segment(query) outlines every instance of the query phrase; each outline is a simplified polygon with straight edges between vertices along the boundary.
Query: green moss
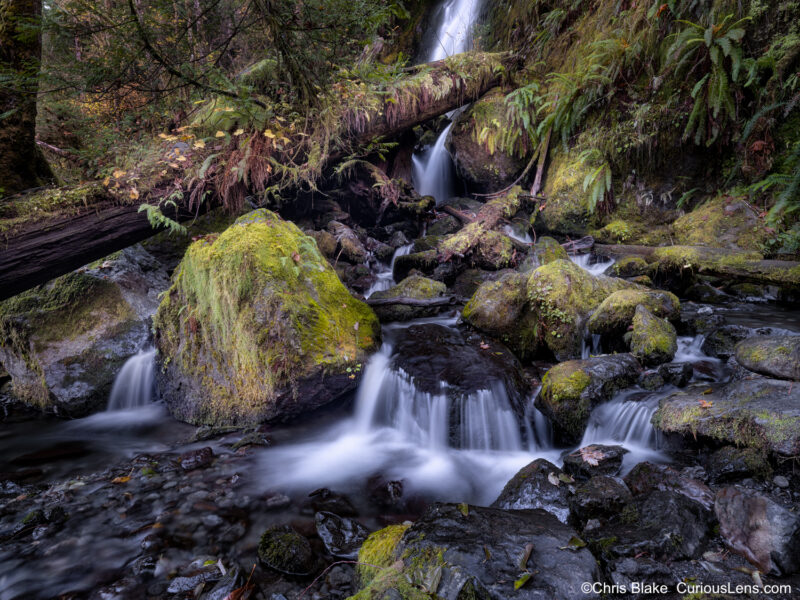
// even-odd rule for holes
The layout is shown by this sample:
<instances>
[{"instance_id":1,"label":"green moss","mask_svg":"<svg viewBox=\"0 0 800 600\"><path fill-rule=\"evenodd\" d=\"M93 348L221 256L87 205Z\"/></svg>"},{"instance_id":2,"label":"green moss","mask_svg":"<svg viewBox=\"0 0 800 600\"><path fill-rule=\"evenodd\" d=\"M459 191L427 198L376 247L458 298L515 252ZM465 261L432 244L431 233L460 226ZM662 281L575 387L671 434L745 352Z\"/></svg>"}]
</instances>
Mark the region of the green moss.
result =
<instances>
[{"instance_id":1,"label":"green moss","mask_svg":"<svg viewBox=\"0 0 800 600\"><path fill-rule=\"evenodd\" d=\"M584 180L591 172L591 168L577 157L578 153L574 151L567 153L560 149L552 153L551 164L548 170L544 194L548 199L543 209L537 213L536 226L550 232L565 235L584 235L590 228L593 218L588 209L588 192L583 189Z\"/></svg>"},{"instance_id":2,"label":"green moss","mask_svg":"<svg viewBox=\"0 0 800 600\"><path fill-rule=\"evenodd\" d=\"M582 370L580 361L568 361L559 364L550 369L542 379L542 387L540 396L547 405L550 412L557 417L557 421L568 431L578 436L582 430L591 409L591 403L589 399L584 397L583 393L591 382L591 377Z\"/></svg>"},{"instance_id":3,"label":"green moss","mask_svg":"<svg viewBox=\"0 0 800 600\"><path fill-rule=\"evenodd\" d=\"M588 322L589 331L596 334L624 333L633 320L637 306L642 305L658 317L677 318L680 308L680 302L676 296L669 292L658 290L632 289L623 289L609 295L598 307Z\"/></svg>"},{"instance_id":4,"label":"green moss","mask_svg":"<svg viewBox=\"0 0 800 600\"><path fill-rule=\"evenodd\" d=\"M611 266L608 271L609 274L616 277L634 277L643 275L647 272L648 266L646 261L642 258L638 256L625 256Z\"/></svg>"},{"instance_id":5,"label":"green moss","mask_svg":"<svg viewBox=\"0 0 800 600\"><path fill-rule=\"evenodd\" d=\"M534 253L537 257L542 265L547 264L555 260L568 260L569 256L565 249L554 239L550 237L541 237L534 246Z\"/></svg>"},{"instance_id":6,"label":"green moss","mask_svg":"<svg viewBox=\"0 0 800 600\"><path fill-rule=\"evenodd\" d=\"M630 343L631 353L645 365L651 365L669 362L674 356L677 351L677 336L674 326L666 320L656 317L643 306L638 305L633 320L633 330Z\"/></svg>"},{"instance_id":7,"label":"green moss","mask_svg":"<svg viewBox=\"0 0 800 600\"><path fill-rule=\"evenodd\" d=\"M320 252L313 238L306 236L293 224L264 209L239 217L234 225L218 236L210 236L194 243L190 246L154 319L160 351L167 361L174 361L183 372L201 382L208 395L203 411L203 422L217 423L235 413L241 421L256 414L297 379L322 371L338 372L361 363L376 345L380 334L377 318L369 307L351 296Z\"/></svg>"},{"instance_id":8,"label":"green moss","mask_svg":"<svg viewBox=\"0 0 800 600\"><path fill-rule=\"evenodd\" d=\"M101 183L90 183L76 186L60 188L48 188L15 198L5 200L0 207L0 234L9 233L16 228L29 222L55 216L63 216L77 213L80 209L85 209L103 197L105 191Z\"/></svg>"},{"instance_id":9,"label":"green moss","mask_svg":"<svg viewBox=\"0 0 800 600\"><path fill-rule=\"evenodd\" d=\"M729 197L720 197L711 200L676 220L672 226L679 244L718 247L726 247L734 244L743 249L758 250L769 236L765 223L761 220L743 202L731 201Z\"/></svg>"}]
</instances>

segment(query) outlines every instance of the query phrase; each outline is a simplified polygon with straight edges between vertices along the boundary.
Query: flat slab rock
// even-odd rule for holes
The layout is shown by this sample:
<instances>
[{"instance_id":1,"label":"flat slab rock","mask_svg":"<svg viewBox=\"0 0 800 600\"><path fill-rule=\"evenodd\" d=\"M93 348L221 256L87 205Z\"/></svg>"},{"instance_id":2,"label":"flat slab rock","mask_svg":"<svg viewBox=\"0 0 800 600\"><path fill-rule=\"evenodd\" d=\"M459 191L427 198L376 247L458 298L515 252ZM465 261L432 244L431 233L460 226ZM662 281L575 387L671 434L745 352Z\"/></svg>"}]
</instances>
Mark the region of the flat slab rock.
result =
<instances>
[{"instance_id":1,"label":"flat slab rock","mask_svg":"<svg viewBox=\"0 0 800 600\"><path fill-rule=\"evenodd\" d=\"M775 453L790 456L800 454L800 385L789 381L759 378L722 384L697 384L663 398L653 418L654 426L664 432L681 434L685 436L701 436L739 446L762 448Z\"/></svg>"},{"instance_id":2,"label":"flat slab rock","mask_svg":"<svg viewBox=\"0 0 800 600\"><path fill-rule=\"evenodd\" d=\"M407 566L424 557L436 556L437 583L430 591L445 600L472 598L499 600L517 599L556 600L573 600L577 598L598 598L597 594L582 594L581 583L600 581L600 571L595 559L587 548L576 548L573 539L578 533L544 510L507 510L452 504L434 504L404 535L398 548ZM530 577L515 591L515 582L520 582L526 573Z\"/></svg>"},{"instance_id":3,"label":"flat slab rock","mask_svg":"<svg viewBox=\"0 0 800 600\"><path fill-rule=\"evenodd\" d=\"M770 377L789 380L800 381L800 335L760 336L748 338L736 345L735 356L737 362L748 370Z\"/></svg>"}]
</instances>

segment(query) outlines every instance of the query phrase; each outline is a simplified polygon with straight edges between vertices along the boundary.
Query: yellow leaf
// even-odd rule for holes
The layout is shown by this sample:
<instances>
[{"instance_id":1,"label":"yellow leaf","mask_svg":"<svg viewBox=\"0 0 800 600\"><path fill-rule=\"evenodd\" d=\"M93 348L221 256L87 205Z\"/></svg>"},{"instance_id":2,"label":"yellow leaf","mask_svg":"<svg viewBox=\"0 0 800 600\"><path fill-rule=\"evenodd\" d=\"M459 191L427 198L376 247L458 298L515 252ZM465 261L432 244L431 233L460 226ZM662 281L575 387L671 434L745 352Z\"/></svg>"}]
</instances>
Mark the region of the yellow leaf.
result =
<instances>
[{"instance_id":1,"label":"yellow leaf","mask_svg":"<svg viewBox=\"0 0 800 600\"><path fill-rule=\"evenodd\" d=\"M198 105L205 103L205 100L197 100L196 102L195 100L193 104Z\"/></svg>"},{"instance_id":2,"label":"yellow leaf","mask_svg":"<svg viewBox=\"0 0 800 600\"><path fill-rule=\"evenodd\" d=\"M120 476L122 477L117 477L112 480L112 483L117 484L127 483L127 482L131 480L131 476Z\"/></svg>"},{"instance_id":3,"label":"yellow leaf","mask_svg":"<svg viewBox=\"0 0 800 600\"><path fill-rule=\"evenodd\" d=\"M135 188L131 188L129 192L129 194L130 198L135 200L139 198L139 193L137 189Z\"/></svg>"},{"instance_id":4,"label":"yellow leaf","mask_svg":"<svg viewBox=\"0 0 800 600\"><path fill-rule=\"evenodd\" d=\"M238 136L243 134L245 129L239 128L233 133L234 136Z\"/></svg>"},{"instance_id":5,"label":"yellow leaf","mask_svg":"<svg viewBox=\"0 0 800 600\"><path fill-rule=\"evenodd\" d=\"M167 136L165 133L159 133L158 136L159 137L166 140Z\"/></svg>"},{"instance_id":6,"label":"yellow leaf","mask_svg":"<svg viewBox=\"0 0 800 600\"><path fill-rule=\"evenodd\" d=\"M223 131L219 130L215 133L215 137L220 138L225 137L225 133Z\"/></svg>"},{"instance_id":7,"label":"yellow leaf","mask_svg":"<svg viewBox=\"0 0 800 600\"><path fill-rule=\"evenodd\" d=\"M202 140L198 140L194 142L193 147L197 149L200 149L205 148L205 142Z\"/></svg>"},{"instance_id":8,"label":"yellow leaf","mask_svg":"<svg viewBox=\"0 0 800 600\"><path fill-rule=\"evenodd\" d=\"M110 181L110 177L106 177L103 181L103 185L107 187L109 185Z\"/></svg>"},{"instance_id":9,"label":"yellow leaf","mask_svg":"<svg viewBox=\"0 0 800 600\"><path fill-rule=\"evenodd\" d=\"M174 168L172 169L176 169L180 168L178 164L176 163L168 163L170 167Z\"/></svg>"},{"instance_id":10,"label":"yellow leaf","mask_svg":"<svg viewBox=\"0 0 800 600\"><path fill-rule=\"evenodd\" d=\"M179 162L183 162L187 160L185 156L181 155L180 154L177 158L177 159Z\"/></svg>"},{"instance_id":11,"label":"yellow leaf","mask_svg":"<svg viewBox=\"0 0 800 600\"><path fill-rule=\"evenodd\" d=\"M120 178L124 176L126 172L125 171L120 169L115 169L112 174L114 178Z\"/></svg>"},{"instance_id":12,"label":"yellow leaf","mask_svg":"<svg viewBox=\"0 0 800 600\"><path fill-rule=\"evenodd\" d=\"M274 133L269 129L268 129L264 131L264 136L268 138L273 139L276 137Z\"/></svg>"},{"instance_id":13,"label":"yellow leaf","mask_svg":"<svg viewBox=\"0 0 800 600\"><path fill-rule=\"evenodd\" d=\"M280 139L286 144L290 143L289 142L289 139L284 136Z\"/></svg>"}]
</instances>

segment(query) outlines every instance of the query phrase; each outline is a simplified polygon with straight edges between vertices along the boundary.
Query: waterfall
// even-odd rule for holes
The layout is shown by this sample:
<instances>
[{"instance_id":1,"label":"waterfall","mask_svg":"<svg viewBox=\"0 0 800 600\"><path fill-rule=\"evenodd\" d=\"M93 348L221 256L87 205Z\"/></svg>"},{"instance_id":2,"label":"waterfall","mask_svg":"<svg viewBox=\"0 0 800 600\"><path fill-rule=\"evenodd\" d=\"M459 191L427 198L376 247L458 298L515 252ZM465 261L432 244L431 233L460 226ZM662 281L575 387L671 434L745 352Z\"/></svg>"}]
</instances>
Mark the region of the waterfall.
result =
<instances>
[{"instance_id":1,"label":"waterfall","mask_svg":"<svg viewBox=\"0 0 800 600\"><path fill-rule=\"evenodd\" d=\"M414 244L407 244L396 249L393 254L392 258L388 267L382 263L378 263L378 268L375 273L376 277L375 281L366 292L364 295L367 299L374 293L378 291L384 291L388 289L394 284L393 273L394 265L397 257L407 255L411 252Z\"/></svg>"},{"instance_id":2,"label":"waterfall","mask_svg":"<svg viewBox=\"0 0 800 600\"><path fill-rule=\"evenodd\" d=\"M614 264L615 260L611 258L597 256L590 254L578 254L576 255L570 254L570 260L591 274L596 276L601 275L612 265Z\"/></svg>"},{"instance_id":3,"label":"waterfall","mask_svg":"<svg viewBox=\"0 0 800 600\"><path fill-rule=\"evenodd\" d=\"M129 410L146 406L152 402L154 381L154 365L155 349L142 350L127 360L114 381L106 411Z\"/></svg>"},{"instance_id":4,"label":"waterfall","mask_svg":"<svg viewBox=\"0 0 800 600\"><path fill-rule=\"evenodd\" d=\"M425 58L425 62L440 60L449 56L463 52L469 49L471 29L477 19L479 0L446 0L441 11L442 19L433 39L429 43L429 51ZM452 123L441 132L433 147L413 157L413 182L419 194L433 196L439 204L451 196L454 189L454 166L445 145Z\"/></svg>"}]
</instances>

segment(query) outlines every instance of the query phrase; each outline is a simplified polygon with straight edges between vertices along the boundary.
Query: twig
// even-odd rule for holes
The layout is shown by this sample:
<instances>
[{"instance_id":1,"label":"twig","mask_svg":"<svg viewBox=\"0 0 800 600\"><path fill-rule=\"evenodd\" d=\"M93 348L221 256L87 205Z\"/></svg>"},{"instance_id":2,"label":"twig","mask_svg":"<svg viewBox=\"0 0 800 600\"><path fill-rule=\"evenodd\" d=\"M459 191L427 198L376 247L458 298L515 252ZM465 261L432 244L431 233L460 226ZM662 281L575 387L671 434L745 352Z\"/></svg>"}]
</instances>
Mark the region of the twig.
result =
<instances>
[{"instance_id":1,"label":"twig","mask_svg":"<svg viewBox=\"0 0 800 600\"><path fill-rule=\"evenodd\" d=\"M322 577L333 567L340 564L350 564L367 566L378 569L382 569L383 567L363 562L355 561L341 560L343 561L337 561L331 564L316 577L301 593L296 600L301 600L310 589L315 585L318 580Z\"/></svg>"}]
</instances>

